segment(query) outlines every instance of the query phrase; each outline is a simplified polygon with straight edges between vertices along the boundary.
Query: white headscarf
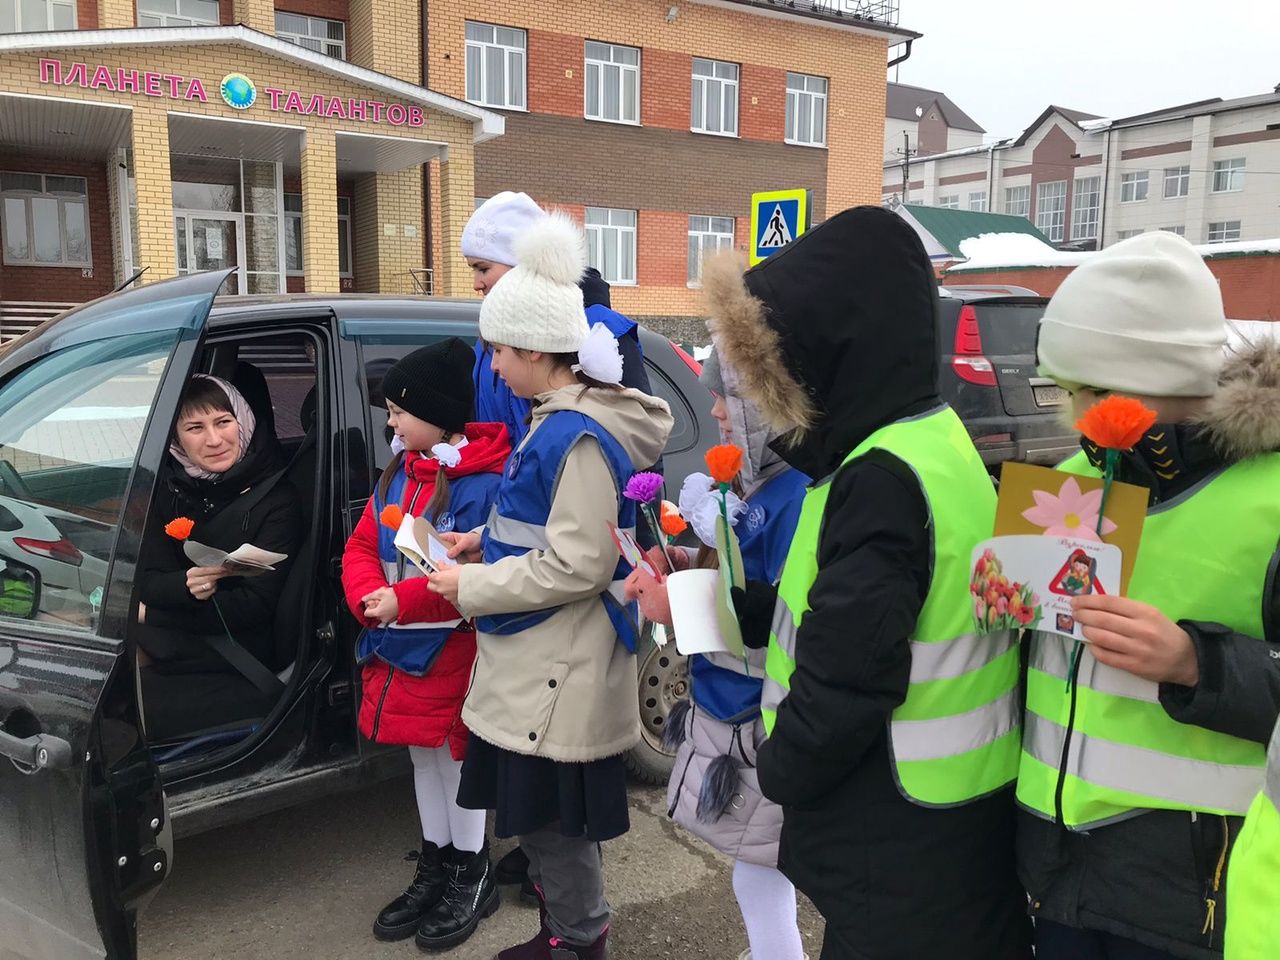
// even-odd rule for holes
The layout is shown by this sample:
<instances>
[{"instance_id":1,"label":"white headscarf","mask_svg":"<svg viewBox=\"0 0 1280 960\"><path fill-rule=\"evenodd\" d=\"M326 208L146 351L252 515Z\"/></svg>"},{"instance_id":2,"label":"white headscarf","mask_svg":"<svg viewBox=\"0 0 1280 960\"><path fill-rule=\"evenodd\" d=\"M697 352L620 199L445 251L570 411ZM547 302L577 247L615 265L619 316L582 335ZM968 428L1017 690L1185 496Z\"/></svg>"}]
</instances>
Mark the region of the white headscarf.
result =
<instances>
[{"instance_id":1,"label":"white headscarf","mask_svg":"<svg viewBox=\"0 0 1280 960\"><path fill-rule=\"evenodd\" d=\"M196 374L195 378L207 379L218 385L226 395L232 407L232 414L237 421L239 437L239 448L236 463L240 462L246 455L256 427L256 418L244 396L228 381L206 374ZM196 465L186 454L178 442L170 443L169 451L190 477L203 480L211 480L223 475L204 470Z\"/></svg>"}]
</instances>

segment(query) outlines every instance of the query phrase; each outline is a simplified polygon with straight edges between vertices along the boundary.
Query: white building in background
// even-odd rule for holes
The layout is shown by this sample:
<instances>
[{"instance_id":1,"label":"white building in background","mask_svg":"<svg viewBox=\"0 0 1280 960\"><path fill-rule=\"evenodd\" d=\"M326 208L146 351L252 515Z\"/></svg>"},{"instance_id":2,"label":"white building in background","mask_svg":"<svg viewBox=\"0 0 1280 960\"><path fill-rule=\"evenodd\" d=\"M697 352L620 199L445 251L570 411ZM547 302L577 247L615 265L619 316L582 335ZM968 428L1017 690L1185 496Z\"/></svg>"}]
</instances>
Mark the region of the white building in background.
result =
<instances>
[{"instance_id":1,"label":"white building in background","mask_svg":"<svg viewBox=\"0 0 1280 960\"><path fill-rule=\"evenodd\" d=\"M949 150L982 144L985 130L942 92L920 87L889 82L886 91L885 148L885 162L901 158L905 142L916 155L944 153Z\"/></svg>"},{"instance_id":2,"label":"white building in background","mask_svg":"<svg viewBox=\"0 0 1280 960\"><path fill-rule=\"evenodd\" d=\"M907 200L913 203L1024 215L1057 244L1090 250L1149 230L1170 230L1198 243L1280 237L1280 86L1268 93L1229 100L1216 98L1113 121L1051 105L1018 138L911 159ZM897 158L884 164L883 194L886 200L902 195L902 162Z\"/></svg>"}]
</instances>

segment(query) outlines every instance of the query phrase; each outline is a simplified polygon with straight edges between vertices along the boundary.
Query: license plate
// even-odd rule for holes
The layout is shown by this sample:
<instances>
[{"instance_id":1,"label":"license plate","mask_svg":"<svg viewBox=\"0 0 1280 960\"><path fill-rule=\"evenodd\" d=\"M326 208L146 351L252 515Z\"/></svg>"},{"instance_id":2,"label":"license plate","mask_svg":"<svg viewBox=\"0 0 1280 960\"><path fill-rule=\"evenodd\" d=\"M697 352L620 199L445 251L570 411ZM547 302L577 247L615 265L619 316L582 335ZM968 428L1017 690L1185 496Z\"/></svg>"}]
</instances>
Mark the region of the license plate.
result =
<instances>
[{"instance_id":1,"label":"license plate","mask_svg":"<svg viewBox=\"0 0 1280 960\"><path fill-rule=\"evenodd\" d=\"M1055 385L1047 386L1033 386L1033 394L1036 405L1041 407L1062 405L1068 400L1068 394L1066 390Z\"/></svg>"}]
</instances>

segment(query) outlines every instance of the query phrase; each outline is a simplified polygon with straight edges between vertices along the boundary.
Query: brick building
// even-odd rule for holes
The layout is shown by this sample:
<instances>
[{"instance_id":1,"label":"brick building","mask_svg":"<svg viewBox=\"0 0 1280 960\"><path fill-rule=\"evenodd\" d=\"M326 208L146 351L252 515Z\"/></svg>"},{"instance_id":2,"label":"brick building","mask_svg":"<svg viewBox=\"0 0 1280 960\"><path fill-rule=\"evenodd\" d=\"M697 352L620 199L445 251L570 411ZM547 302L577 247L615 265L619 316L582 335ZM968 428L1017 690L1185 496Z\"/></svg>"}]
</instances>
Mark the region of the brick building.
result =
<instances>
[{"instance_id":1,"label":"brick building","mask_svg":"<svg viewBox=\"0 0 1280 960\"><path fill-rule=\"evenodd\" d=\"M523 190L586 221L592 261L615 283L617 306L643 317L693 314L699 250L734 243L743 246L750 192L796 185L814 190L814 216L877 197L888 49L917 35L896 26L896 1L828 0L786 7L761 0L597 0L552 4L529 0L274 0L0 0L0 302L79 302L105 293L143 267L148 281L192 270L234 266L233 292L343 291L468 293L471 279L458 251L460 231L478 200L504 189Z\"/></svg>"}]
</instances>

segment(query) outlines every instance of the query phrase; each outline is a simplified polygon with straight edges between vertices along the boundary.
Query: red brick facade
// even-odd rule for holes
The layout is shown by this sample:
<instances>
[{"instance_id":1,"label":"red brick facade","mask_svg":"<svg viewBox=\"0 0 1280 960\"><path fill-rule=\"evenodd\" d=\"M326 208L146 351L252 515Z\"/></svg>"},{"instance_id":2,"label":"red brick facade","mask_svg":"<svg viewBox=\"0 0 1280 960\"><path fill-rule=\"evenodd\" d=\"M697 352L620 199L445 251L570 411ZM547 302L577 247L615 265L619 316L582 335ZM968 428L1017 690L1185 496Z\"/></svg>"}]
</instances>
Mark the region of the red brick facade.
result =
<instances>
[{"instance_id":1,"label":"red brick facade","mask_svg":"<svg viewBox=\"0 0 1280 960\"><path fill-rule=\"evenodd\" d=\"M274 4L277 10L285 12L312 16L335 20L345 21L349 20L349 0L279 0Z\"/></svg>"},{"instance_id":2,"label":"red brick facade","mask_svg":"<svg viewBox=\"0 0 1280 960\"><path fill-rule=\"evenodd\" d=\"M742 64L740 71L740 108L739 131L743 139L768 141L780 143L784 141L786 109L786 71L752 64Z\"/></svg>"},{"instance_id":3,"label":"red brick facade","mask_svg":"<svg viewBox=\"0 0 1280 960\"><path fill-rule=\"evenodd\" d=\"M528 104L530 112L580 118L583 112L583 103L585 50L583 38L561 34L534 30L528 30Z\"/></svg>"},{"instance_id":4,"label":"red brick facade","mask_svg":"<svg viewBox=\"0 0 1280 960\"><path fill-rule=\"evenodd\" d=\"M95 29L99 26L98 9L98 0L77 0L76 21L78 29Z\"/></svg>"},{"instance_id":5,"label":"red brick facade","mask_svg":"<svg viewBox=\"0 0 1280 960\"><path fill-rule=\"evenodd\" d=\"M641 121L644 126L689 131L691 122L691 99L692 55L655 49L647 49L642 52L641 81Z\"/></svg>"}]
</instances>

